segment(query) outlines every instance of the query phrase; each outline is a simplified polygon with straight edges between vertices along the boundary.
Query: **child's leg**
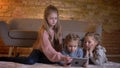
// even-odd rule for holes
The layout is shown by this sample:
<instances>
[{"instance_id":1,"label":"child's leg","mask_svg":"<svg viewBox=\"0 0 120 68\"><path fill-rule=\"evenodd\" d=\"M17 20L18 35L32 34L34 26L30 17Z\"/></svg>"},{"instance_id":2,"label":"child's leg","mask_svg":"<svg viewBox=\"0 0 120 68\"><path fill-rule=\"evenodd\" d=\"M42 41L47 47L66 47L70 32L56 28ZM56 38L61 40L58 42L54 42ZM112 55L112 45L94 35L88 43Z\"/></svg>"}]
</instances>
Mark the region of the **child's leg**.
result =
<instances>
[{"instance_id":1,"label":"child's leg","mask_svg":"<svg viewBox=\"0 0 120 68\"><path fill-rule=\"evenodd\" d=\"M57 62L53 62L49 61L49 59L43 54L45 53L43 53L38 50L37 49L36 55L37 53L37 58L39 59L36 59L36 62L40 63L51 64L55 64ZM30 56L32 57L36 56L34 55L35 56Z\"/></svg>"},{"instance_id":2,"label":"child's leg","mask_svg":"<svg viewBox=\"0 0 120 68\"><path fill-rule=\"evenodd\" d=\"M32 61L26 57L0 57L0 61L3 61L14 62L25 64L34 64L36 62Z\"/></svg>"},{"instance_id":3,"label":"child's leg","mask_svg":"<svg viewBox=\"0 0 120 68\"><path fill-rule=\"evenodd\" d=\"M0 57L0 61L4 61L15 62L25 64L33 64L37 62L37 60L39 57L38 58L39 55L38 53L37 55L37 50L33 50L29 57Z\"/></svg>"},{"instance_id":4,"label":"child's leg","mask_svg":"<svg viewBox=\"0 0 120 68\"><path fill-rule=\"evenodd\" d=\"M49 61L45 55L43 53L36 49L34 49L30 55L28 56L30 57L0 57L0 61L4 61L15 62L25 64L31 64L29 65L36 63L36 62L40 63L53 64L55 63L50 61Z\"/></svg>"}]
</instances>

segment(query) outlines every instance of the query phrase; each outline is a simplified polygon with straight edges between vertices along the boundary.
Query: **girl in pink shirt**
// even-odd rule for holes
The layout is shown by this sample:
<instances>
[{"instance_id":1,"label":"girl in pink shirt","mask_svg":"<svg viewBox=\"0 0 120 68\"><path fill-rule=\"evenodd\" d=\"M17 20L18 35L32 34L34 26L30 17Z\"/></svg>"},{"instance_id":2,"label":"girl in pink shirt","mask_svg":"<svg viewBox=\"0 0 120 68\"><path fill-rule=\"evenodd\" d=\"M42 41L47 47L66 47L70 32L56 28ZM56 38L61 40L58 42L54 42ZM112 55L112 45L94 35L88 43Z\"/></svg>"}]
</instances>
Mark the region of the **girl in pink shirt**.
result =
<instances>
[{"instance_id":1,"label":"girl in pink shirt","mask_svg":"<svg viewBox=\"0 0 120 68\"><path fill-rule=\"evenodd\" d=\"M59 16L58 9L54 6L50 5L45 9L44 14L44 22L42 22L42 24L38 33L38 39L37 39L35 44L34 44L32 53L28 56L30 57L15 57L17 58L13 57L15 58L11 57L0 57L0 60L9 61L17 62L25 64L33 64L38 62L39 63L51 63L62 62L60 61L65 62L65 65L71 62L72 60L72 58L67 56L62 55L60 52L62 48L62 37L61 28L59 20Z\"/></svg>"},{"instance_id":2,"label":"girl in pink shirt","mask_svg":"<svg viewBox=\"0 0 120 68\"><path fill-rule=\"evenodd\" d=\"M51 5L49 6L45 9L44 16L44 22L43 22L41 27L39 31L39 36L35 44L34 43L34 48L41 51L47 58L50 62L58 62L63 61L67 63L69 63L72 59L69 57L62 55L60 52L62 48L62 37L61 28L59 20L59 19L58 15L59 16L57 8Z\"/></svg>"}]
</instances>

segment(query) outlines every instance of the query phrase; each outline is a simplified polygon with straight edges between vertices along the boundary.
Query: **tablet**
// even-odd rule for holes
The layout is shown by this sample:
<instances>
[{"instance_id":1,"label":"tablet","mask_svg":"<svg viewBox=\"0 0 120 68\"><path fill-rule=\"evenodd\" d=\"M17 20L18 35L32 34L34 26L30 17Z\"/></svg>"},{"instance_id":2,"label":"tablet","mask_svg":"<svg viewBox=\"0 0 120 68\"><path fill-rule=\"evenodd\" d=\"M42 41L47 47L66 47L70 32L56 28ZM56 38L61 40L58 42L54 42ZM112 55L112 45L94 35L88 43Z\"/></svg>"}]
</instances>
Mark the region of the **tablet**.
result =
<instances>
[{"instance_id":1,"label":"tablet","mask_svg":"<svg viewBox=\"0 0 120 68\"><path fill-rule=\"evenodd\" d=\"M87 62L87 58L73 58L72 63L71 61L71 66L74 67L83 67L86 62Z\"/></svg>"}]
</instances>

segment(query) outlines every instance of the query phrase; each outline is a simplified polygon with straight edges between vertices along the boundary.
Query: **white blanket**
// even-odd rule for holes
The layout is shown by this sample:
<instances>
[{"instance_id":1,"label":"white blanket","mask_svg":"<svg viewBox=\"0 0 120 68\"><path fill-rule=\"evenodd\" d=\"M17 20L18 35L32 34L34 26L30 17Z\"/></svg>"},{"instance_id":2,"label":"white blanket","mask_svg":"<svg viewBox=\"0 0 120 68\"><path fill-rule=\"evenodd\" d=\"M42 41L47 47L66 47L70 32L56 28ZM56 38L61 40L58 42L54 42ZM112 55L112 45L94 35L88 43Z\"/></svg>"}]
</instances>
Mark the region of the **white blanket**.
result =
<instances>
[{"instance_id":1,"label":"white blanket","mask_svg":"<svg viewBox=\"0 0 120 68\"><path fill-rule=\"evenodd\" d=\"M0 61L0 68L66 68L58 65L50 65L46 64L38 63L32 65L28 65L22 64L11 62L5 62L1 61L3 62ZM92 65L88 65L88 68L120 68L120 63L111 62L107 62L109 63L106 63L102 66ZM73 68L77 68L75 67L70 67ZM80 68L84 68L82 67L77 67Z\"/></svg>"}]
</instances>

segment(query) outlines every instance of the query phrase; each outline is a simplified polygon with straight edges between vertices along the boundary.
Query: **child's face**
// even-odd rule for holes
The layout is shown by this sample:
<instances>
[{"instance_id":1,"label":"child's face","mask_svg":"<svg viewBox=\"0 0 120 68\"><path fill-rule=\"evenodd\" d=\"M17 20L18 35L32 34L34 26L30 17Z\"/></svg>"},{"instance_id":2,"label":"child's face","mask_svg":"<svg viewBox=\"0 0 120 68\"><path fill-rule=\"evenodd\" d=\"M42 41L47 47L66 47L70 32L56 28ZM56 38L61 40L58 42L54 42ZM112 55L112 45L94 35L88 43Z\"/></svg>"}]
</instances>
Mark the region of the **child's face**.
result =
<instances>
[{"instance_id":1,"label":"child's face","mask_svg":"<svg viewBox=\"0 0 120 68\"><path fill-rule=\"evenodd\" d=\"M95 38L91 36L87 36L86 38L85 36L84 43L85 48L90 49L90 48L94 49L98 42L94 39Z\"/></svg>"},{"instance_id":2,"label":"child's face","mask_svg":"<svg viewBox=\"0 0 120 68\"><path fill-rule=\"evenodd\" d=\"M56 22L57 24L58 16L56 12L51 12L48 16L47 18L49 26L55 26Z\"/></svg>"},{"instance_id":3,"label":"child's face","mask_svg":"<svg viewBox=\"0 0 120 68\"><path fill-rule=\"evenodd\" d=\"M67 50L70 52L75 52L78 46L78 40L73 40L69 42L68 42L67 46Z\"/></svg>"}]
</instances>

